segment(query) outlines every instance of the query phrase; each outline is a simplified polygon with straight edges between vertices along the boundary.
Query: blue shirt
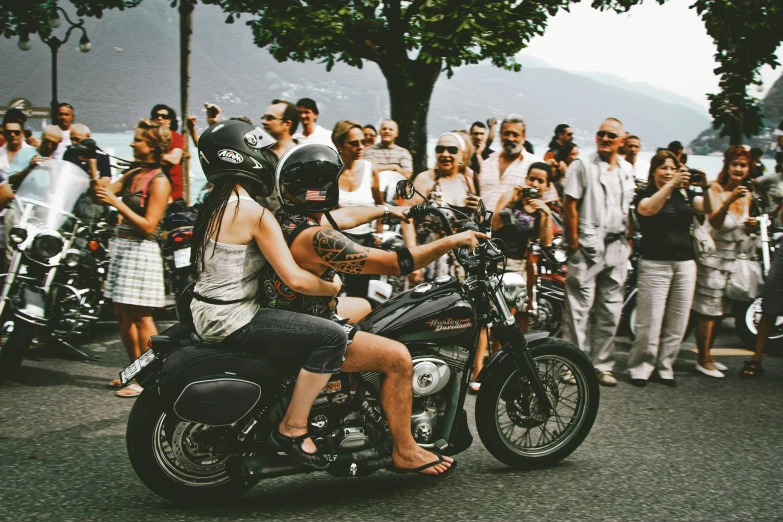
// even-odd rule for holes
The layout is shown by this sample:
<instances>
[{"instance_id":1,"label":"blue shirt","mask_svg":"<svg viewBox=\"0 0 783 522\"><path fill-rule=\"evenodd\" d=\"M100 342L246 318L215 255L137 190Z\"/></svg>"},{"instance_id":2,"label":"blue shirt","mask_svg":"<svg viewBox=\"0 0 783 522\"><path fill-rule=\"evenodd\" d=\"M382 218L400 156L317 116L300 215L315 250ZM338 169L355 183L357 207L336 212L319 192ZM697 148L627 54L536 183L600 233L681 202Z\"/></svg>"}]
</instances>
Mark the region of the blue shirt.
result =
<instances>
[{"instance_id":1,"label":"blue shirt","mask_svg":"<svg viewBox=\"0 0 783 522\"><path fill-rule=\"evenodd\" d=\"M0 148L0 181L7 181L10 176L25 169L29 165L32 158L38 154L37 149L31 146L23 146L17 152L10 164L8 163L7 144Z\"/></svg>"}]
</instances>

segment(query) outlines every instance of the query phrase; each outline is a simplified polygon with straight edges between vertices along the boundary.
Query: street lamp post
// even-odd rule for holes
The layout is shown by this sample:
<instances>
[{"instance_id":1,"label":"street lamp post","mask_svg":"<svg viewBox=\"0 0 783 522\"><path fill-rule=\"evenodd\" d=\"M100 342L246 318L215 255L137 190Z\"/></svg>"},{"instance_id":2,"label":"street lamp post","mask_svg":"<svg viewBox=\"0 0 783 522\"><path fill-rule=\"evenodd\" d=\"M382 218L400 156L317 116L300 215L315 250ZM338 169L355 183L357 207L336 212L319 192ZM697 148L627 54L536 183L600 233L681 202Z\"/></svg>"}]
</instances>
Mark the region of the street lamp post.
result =
<instances>
[{"instance_id":1,"label":"street lamp post","mask_svg":"<svg viewBox=\"0 0 783 522\"><path fill-rule=\"evenodd\" d=\"M60 17L57 11L61 12L69 26L63 39L60 39L52 34L46 37L39 34L42 41L50 47L52 55L52 98L51 102L52 120L56 118L58 107L57 84L58 86L58 64L57 59L59 48L67 42L71 34L74 29L79 29L82 33L79 43L79 50L84 53L89 52L91 48L91 44L86 31L83 26L84 20L79 18L77 22L71 21L67 14L61 7L57 7L49 21L50 28L58 28L60 25ZM28 35L22 35L19 42L18 47L22 50L28 50L31 46Z\"/></svg>"}]
</instances>

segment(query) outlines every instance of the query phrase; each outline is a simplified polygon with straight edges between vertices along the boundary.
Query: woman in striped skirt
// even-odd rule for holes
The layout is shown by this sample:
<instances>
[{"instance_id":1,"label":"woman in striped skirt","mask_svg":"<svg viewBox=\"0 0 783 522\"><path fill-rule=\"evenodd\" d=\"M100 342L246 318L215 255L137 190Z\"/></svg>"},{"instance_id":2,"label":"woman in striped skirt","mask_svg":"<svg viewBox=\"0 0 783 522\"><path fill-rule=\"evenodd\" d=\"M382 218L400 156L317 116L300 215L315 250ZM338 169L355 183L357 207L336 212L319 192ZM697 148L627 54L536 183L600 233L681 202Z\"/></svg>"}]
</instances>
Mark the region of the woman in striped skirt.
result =
<instances>
[{"instance_id":1,"label":"woman in striped skirt","mask_svg":"<svg viewBox=\"0 0 783 522\"><path fill-rule=\"evenodd\" d=\"M160 163L162 156L168 152L171 139L169 128L143 119L138 124L132 144L134 159L144 167L132 169L115 182L94 190L99 202L116 207L123 218L116 231L117 236L111 254L111 261L104 295L112 299L120 333L130 360L135 360L146 350L149 338L158 333L152 315L152 309L165 306L165 295L163 262L157 239L159 223L165 211L171 190L170 182L160 168L151 166ZM142 389L135 383L116 392L119 397L137 397ZM110 384L118 386L120 381L116 380Z\"/></svg>"}]
</instances>

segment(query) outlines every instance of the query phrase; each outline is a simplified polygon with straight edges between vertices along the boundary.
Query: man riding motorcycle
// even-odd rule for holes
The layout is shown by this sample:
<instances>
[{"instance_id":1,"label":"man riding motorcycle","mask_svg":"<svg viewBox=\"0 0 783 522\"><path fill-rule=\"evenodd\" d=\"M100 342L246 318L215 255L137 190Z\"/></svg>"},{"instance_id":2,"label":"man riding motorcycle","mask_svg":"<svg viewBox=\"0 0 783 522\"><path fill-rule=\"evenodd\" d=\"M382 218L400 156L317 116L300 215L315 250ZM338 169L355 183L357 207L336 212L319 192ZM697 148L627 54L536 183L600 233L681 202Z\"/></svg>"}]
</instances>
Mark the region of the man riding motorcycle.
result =
<instances>
[{"instance_id":1,"label":"man riding motorcycle","mask_svg":"<svg viewBox=\"0 0 783 522\"><path fill-rule=\"evenodd\" d=\"M282 206L276 216L296 263L305 270L328 279L336 272L373 275L394 275L407 274L427 265L450 250L464 246L475 249L480 238L489 236L471 231L447 237L429 244L391 252L360 246L338 231L335 222L332 229L319 224L323 216L332 221L329 211L337 207L339 197L338 182L343 166L338 154L328 146L316 144L302 144L289 149L281 159L277 169L277 193ZM350 340L341 372L375 371L385 374L381 388L381 403L392 433L393 445L392 459L397 472L417 472L432 476L444 476L457 465L450 457L435 455L419 447L411 435L410 422L412 399L412 365L409 350L399 342L356 330L353 326L347 325ZM331 298L307 296L293 291L281 282L272 268L267 266L264 271L264 291L270 307L330 318L342 310L354 322L360 321L369 310L363 313L350 305L347 312Z\"/></svg>"}]
</instances>

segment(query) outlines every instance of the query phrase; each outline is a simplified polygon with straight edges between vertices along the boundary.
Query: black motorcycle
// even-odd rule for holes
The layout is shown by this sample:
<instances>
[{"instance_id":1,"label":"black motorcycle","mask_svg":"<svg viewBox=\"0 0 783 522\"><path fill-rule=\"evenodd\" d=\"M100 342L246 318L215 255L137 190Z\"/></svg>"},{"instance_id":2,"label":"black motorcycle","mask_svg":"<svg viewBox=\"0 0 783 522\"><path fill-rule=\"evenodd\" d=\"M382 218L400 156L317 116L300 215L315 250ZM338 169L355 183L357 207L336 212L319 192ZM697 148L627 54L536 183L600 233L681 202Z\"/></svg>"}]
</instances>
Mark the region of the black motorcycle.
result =
<instances>
[{"instance_id":1,"label":"black motorcycle","mask_svg":"<svg viewBox=\"0 0 783 522\"><path fill-rule=\"evenodd\" d=\"M173 293L176 300L193 281L191 273L191 252L193 229L197 214L197 207L188 207L183 200L177 200L169 205L165 216L161 224L161 238L160 243L165 271L165 281L167 293Z\"/></svg>"},{"instance_id":2,"label":"black motorcycle","mask_svg":"<svg viewBox=\"0 0 783 522\"><path fill-rule=\"evenodd\" d=\"M82 221L74 214L77 203L89 188L89 176L77 166L63 161L49 161L29 172L16 191L15 198L5 216L5 224L8 229L8 242L13 251L7 274L2 275L2 290L0 294L0 382L12 376L19 367L34 338L50 342L86 359L96 359L65 341L93 318L86 304L86 290L73 285L77 280L83 252L74 246Z\"/></svg>"},{"instance_id":3,"label":"black motorcycle","mask_svg":"<svg viewBox=\"0 0 783 522\"><path fill-rule=\"evenodd\" d=\"M476 401L476 424L483 444L495 458L516 469L549 467L575 451L588 435L598 413L599 386L590 360L573 345L539 334L524 336L506 306L499 275L504 255L490 239L470 254L464 247L456 254L467 275L464 283L446 275L393 298L374 310L359 326L364 331L401 341L409 348L413 362L411 433L419 444L450 456L462 452L473 443L464 406L480 332L489 325L503 348L491 358L478 378L482 385ZM200 346L193 338L193 328L187 319L189 308L187 295L179 302L180 323L151 340L151 349L120 373L123 384L134 379L145 388L131 411L126 434L128 454L135 472L152 491L168 500L185 503L226 499L243 493L262 479L314 472L270 445L269 430L282 418L293 390L296 369L283 369L247 355ZM378 398L382 375L372 372L335 375L315 400L309 423L310 435L332 463L326 471L333 476L364 476L391 466L391 436ZM412 217L434 216L440 219L447 234L452 234L448 220L438 208L418 204L409 210ZM489 225L491 213L482 210L465 227L476 230ZM412 182L402 181L399 191L408 198L412 195ZM564 377L569 371L574 381Z\"/></svg>"}]
</instances>

